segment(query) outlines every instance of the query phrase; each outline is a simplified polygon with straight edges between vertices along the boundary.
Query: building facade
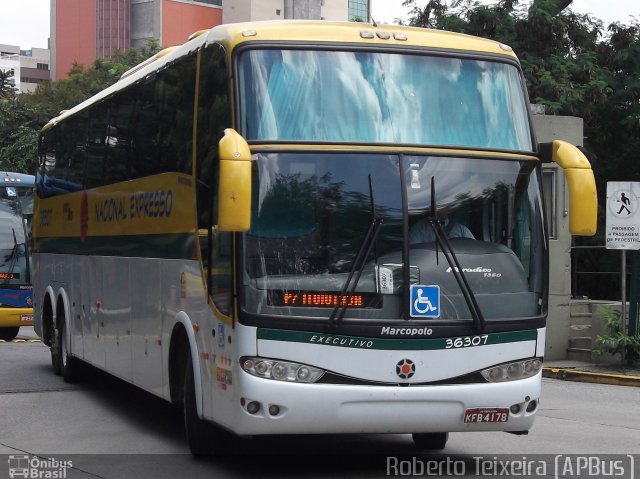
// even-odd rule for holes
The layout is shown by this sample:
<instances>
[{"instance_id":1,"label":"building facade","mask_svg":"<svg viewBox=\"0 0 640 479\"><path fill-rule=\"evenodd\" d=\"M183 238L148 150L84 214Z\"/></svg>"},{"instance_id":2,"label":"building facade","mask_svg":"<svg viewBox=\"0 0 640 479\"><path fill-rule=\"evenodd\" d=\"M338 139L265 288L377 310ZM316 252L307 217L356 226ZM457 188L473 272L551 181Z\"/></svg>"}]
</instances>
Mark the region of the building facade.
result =
<instances>
[{"instance_id":1,"label":"building facade","mask_svg":"<svg viewBox=\"0 0 640 479\"><path fill-rule=\"evenodd\" d=\"M56 80L65 78L74 63L89 65L97 58L110 58L118 50L125 51L131 47L142 47L151 39L155 39L163 46L169 46L185 42L190 34L197 30L210 28L222 23L222 0L51 0L51 16L50 37L52 72L52 78Z\"/></svg>"},{"instance_id":2,"label":"building facade","mask_svg":"<svg viewBox=\"0 0 640 479\"><path fill-rule=\"evenodd\" d=\"M11 71L13 75L13 83L18 92L22 93L34 91L39 83L51 79L50 73L50 53L48 49L33 48L29 50L21 50L19 46L0 44L0 69L4 71Z\"/></svg>"},{"instance_id":3,"label":"building facade","mask_svg":"<svg viewBox=\"0 0 640 479\"><path fill-rule=\"evenodd\" d=\"M125 51L131 47L143 47L153 38L163 47L184 43L191 33L225 23L266 20L289 19L306 19L336 21L370 21L370 0L51 0L51 29L50 37L52 78L56 80L64 78L75 63L89 65L97 58L109 58L118 50Z\"/></svg>"},{"instance_id":4,"label":"building facade","mask_svg":"<svg viewBox=\"0 0 640 479\"><path fill-rule=\"evenodd\" d=\"M370 21L370 0L224 0L224 6L223 19L224 23L232 23L248 21L253 21L287 19L302 19L336 21Z\"/></svg>"}]
</instances>

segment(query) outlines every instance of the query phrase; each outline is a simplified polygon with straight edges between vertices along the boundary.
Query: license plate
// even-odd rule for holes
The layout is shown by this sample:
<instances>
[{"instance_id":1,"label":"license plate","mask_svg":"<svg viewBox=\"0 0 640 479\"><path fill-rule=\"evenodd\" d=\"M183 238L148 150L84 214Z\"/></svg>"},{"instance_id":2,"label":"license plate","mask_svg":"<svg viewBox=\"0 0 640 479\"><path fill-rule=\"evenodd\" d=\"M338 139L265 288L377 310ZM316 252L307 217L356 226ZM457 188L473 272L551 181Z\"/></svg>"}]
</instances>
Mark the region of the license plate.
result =
<instances>
[{"instance_id":1,"label":"license plate","mask_svg":"<svg viewBox=\"0 0 640 479\"><path fill-rule=\"evenodd\" d=\"M29 322L33 321L33 315L31 314L27 314L29 315L21 315L21 319L20 317L21 322Z\"/></svg>"},{"instance_id":2,"label":"license plate","mask_svg":"<svg viewBox=\"0 0 640 479\"><path fill-rule=\"evenodd\" d=\"M483 423L503 423L508 421L509 413L509 408L470 408L465 411L464 419L464 423L470 423L474 424Z\"/></svg>"}]
</instances>

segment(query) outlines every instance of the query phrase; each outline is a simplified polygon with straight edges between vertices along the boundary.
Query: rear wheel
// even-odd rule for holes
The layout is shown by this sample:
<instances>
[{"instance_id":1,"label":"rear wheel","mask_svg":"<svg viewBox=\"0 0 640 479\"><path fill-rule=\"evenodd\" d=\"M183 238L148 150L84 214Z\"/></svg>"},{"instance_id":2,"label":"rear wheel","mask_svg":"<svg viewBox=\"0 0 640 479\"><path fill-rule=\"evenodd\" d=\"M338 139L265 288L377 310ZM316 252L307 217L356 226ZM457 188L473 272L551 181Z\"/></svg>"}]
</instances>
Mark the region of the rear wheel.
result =
<instances>
[{"instance_id":1,"label":"rear wheel","mask_svg":"<svg viewBox=\"0 0 640 479\"><path fill-rule=\"evenodd\" d=\"M79 379L81 362L70 354L66 331L66 326L63 318L60 322L60 327L54 331L55 340L52 344L51 348L52 362L54 372L61 375L65 381L71 383L75 382Z\"/></svg>"},{"instance_id":2,"label":"rear wheel","mask_svg":"<svg viewBox=\"0 0 640 479\"><path fill-rule=\"evenodd\" d=\"M50 351L52 368L53 372L57 375L61 375L61 362L59 336L58 330L53 326L51 326L50 333Z\"/></svg>"},{"instance_id":3,"label":"rear wheel","mask_svg":"<svg viewBox=\"0 0 640 479\"><path fill-rule=\"evenodd\" d=\"M1 339L8 342L11 341L17 337L19 331L19 327L8 327L6 328L0 328L0 339Z\"/></svg>"},{"instance_id":4,"label":"rear wheel","mask_svg":"<svg viewBox=\"0 0 640 479\"><path fill-rule=\"evenodd\" d=\"M417 433L411 434L415 445L418 449L425 450L441 450L445 448L449 435L448 431L443 433Z\"/></svg>"}]
</instances>

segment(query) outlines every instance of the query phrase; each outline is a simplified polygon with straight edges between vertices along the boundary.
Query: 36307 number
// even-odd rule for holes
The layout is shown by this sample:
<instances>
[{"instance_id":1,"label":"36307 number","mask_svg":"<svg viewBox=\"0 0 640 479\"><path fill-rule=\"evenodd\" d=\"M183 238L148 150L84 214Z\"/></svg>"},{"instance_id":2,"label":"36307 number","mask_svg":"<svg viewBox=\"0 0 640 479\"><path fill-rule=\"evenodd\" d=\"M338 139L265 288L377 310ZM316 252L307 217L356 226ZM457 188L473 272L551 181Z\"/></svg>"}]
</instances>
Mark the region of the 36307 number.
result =
<instances>
[{"instance_id":1,"label":"36307 number","mask_svg":"<svg viewBox=\"0 0 640 479\"><path fill-rule=\"evenodd\" d=\"M478 335L476 336L470 336L454 338L447 338L445 341L445 349L451 349L468 347L486 345L488 340L488 335Z\"/></svg>"}]
</instances>

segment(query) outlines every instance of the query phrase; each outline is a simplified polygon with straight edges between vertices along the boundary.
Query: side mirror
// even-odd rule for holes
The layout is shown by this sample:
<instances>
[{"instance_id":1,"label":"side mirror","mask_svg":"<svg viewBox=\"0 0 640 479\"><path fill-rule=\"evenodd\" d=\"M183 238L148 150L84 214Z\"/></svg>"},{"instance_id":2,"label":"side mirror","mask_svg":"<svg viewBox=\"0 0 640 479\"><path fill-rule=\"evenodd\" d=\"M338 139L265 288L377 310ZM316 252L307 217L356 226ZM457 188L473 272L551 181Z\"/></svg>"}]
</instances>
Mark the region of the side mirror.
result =
<instances>
[{"instance_id":1,"label":"side mirror","mask_svg":"<svg viewBox=\"0 0 640 479\"><path fill-rule=\"evenodd\" d=\"M590 163L583 153L576 146L561 140L554 140L553 142L540 145L541 158L542 162L555 162L562 168L566 176L569 192L569 230L572 235L585 236L594 236L597 229L597 193L594 175Z\"/></svg>"},{"instance_id":2,"label":"side mirror","mask_svg":"<svg viewBox=\"0 0 640 479\"><path fill-rule=\"evenodd\" d=\"M250 228L251 212L251 153L246 140L233 129L226 129L225 134L219 143L220 175L218 189L218 231L244 232Z\"/></svg>"}]
</instances>

